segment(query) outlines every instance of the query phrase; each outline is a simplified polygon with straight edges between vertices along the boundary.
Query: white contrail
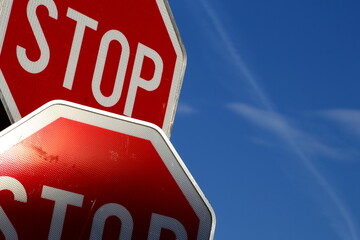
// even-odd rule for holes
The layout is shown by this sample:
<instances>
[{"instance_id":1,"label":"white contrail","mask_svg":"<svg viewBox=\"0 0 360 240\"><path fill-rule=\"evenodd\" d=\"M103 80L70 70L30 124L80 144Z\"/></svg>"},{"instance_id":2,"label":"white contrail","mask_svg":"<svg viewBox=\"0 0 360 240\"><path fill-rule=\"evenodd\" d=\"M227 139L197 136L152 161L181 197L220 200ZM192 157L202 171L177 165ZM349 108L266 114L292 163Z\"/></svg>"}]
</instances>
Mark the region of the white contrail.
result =
<instances>
[{"instance_id":1,"label":"white contrail","mask_svg":"<svg viewBox=\"0 0 360 240\"><path fill-rule=\"evenodd\" d=\"M219 20L219 19L214 11L206 1L200 0L200 1L203 6L205 11L209 17L215 29L223 43L228 53L236 66L240 69L241 73L250 84L253 89L263 105L268 109L274 110L271 103L253 75L249 70L243 60L241 56L237 51L232 41Z\"/></svg>"},{"instance_id":2,"label":"white contrail","mask_svg":"<svg viewBox=\"0 0 360 240\"><path fill-rule=\"evenodd\" d=\"M228 53L246 79L252 87L257 97L260 99L261 103L266 110L271 113L276 114L272 103L260 86L258 82L249 70L243 60L241 56L237 51L231 39L211 6L205 0L199 0L212 23L215 29L222 41ZM287 142L298 158L302 160L303 163L312 175L313 175L320 185L328 195L338 210L340 215L344 220L349 232L350 240L358 240L358 236L356 227L349 212L339 197L329 183L317 169L289 132L281 132L280 135ZM283 120L284 124L289 125L284 118ZM343 238L345 236L339 236Z\"/></svg>"}]
</instances>

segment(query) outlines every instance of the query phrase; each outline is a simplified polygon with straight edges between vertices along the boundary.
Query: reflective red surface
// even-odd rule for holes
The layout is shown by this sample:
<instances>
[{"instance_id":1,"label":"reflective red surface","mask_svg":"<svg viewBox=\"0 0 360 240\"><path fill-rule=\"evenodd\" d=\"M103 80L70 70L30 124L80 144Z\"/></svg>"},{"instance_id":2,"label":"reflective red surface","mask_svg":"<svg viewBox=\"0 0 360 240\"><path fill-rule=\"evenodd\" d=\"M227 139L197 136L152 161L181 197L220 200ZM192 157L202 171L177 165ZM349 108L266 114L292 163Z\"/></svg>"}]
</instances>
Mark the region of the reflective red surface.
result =
<instances>
[{"instance_id":1,"label":"reflective red surface","mask_svg":"<svg viewBox=\"0 0 360 240\"><path fill-rule=\"evenodd\" d=\"M150 222L151 214L156 213L176 219L187 229L188 239L197 239L199 220L175 181L152 145L150 141L115 132L66 119L60 118L8 150L0 154L0 175L15 178L23 185L27 194L27 203L15 201L10 191L0 191L0 205L4 210L19 235L19 239L47 239L49 232L54 206L54 201L40 197L44 186L48 186L82 195L84 199L81 207L68 205L62 231L62 239L89 239L90 232L94 214L102 205L109 203L117 203L126 208L131 214L134 224L132 239L147 239ZM111 217L106 221L104 239L118 239L119 229L124 227L116 217ZM175 239L174 234L170 231L163 231L161 239Z\"/></svg>"}]
</instances>

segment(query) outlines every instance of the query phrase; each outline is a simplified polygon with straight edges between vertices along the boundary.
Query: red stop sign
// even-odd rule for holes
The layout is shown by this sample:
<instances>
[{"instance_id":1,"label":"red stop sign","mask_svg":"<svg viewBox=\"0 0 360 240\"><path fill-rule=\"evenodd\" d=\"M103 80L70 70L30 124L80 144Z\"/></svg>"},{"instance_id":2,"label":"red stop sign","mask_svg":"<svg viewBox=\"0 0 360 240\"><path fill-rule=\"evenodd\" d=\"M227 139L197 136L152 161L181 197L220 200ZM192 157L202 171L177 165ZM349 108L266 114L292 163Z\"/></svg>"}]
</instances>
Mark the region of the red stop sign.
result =
<instances>
[{"instance_id":1,"label":"red stop sign","mask_svg":"<svg viewBox=\"0 0 360 240\"><path fill-rule=\"evenodd\" d=\"M63 99L100 109L154 123L165 131L169 135L175 112L185 66L184 49L182 45L166 0L112 0L108 1L88 0L64 0L22 1L4 0L0 14L0 91L11 120L16 121L52 99Z\"/></svg>"},{"instance_id":2,"label":"red stop sign","mask_svg":"<svg viewBox=\"0 0 360 240\"><path fill-rule=\"evenodd\" d=\"M97 111L64 102L55 102L40 109L1 133L0 140L0 232L8 239L92 239L212 239L214 231L214 216L210 205L164 134L155 126L124 117L120 118Z\"/></svg>"}]
</instances>

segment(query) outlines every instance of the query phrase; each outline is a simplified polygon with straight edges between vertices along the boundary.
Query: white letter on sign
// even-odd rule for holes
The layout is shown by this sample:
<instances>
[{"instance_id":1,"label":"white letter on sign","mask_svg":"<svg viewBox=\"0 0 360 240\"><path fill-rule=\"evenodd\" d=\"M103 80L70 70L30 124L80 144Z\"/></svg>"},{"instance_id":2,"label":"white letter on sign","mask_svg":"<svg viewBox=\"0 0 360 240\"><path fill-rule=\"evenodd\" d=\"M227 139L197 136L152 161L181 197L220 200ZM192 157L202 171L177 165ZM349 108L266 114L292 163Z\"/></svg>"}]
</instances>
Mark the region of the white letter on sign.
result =
<instances>
[{"instance_id":1,"label":"white letter on sign","mask_svg":"<svg viewBox=\"0 0 360 240\"><path fill-rule=\"evenodd\" d=\"M151 222L149 232L148 240L159 240L160 238L161 233L161 229L167 229L172 231L175 235L177 240L187 240L187 233L183 225L177 220L173 218L153 213L151 218Z\"/></svg>"},{"instance_id":2,"label":"white letter on sign","mask_svg":"<svg viewBox=\"0 0 360 240\"><path fill-rule=\"evenodd\" d=\"M94 216L90 236L90 240L95 240L102 239L102 237L105 225L106 219L111 216L116 216L121 222L121 228L119 236L119 240L130 240L132 237L133 225L133 221L132 217L130 213L126 208L121 205L113 203L109 203L104 205L97 210Z\"/></svg>"},{"instance_id":3,"label":"white letter on sign","mask_svg":"<svg viewBox=\"0 0 360 240\"><path fill-rule=\"evenodd\" d=\"M51 200L55 201L55 205L51 222L50 230L48 240L60 240L64 223L65 216L67 207L67 205L71 205L81 207L83 200L84 196L79 194L47 186L43 186L41 197L45 199Z\"/></svg>"},{"instance_id":4,"label":"white letter on sign","mask_svg":"<svg viewBox=\"0 0 360 240\"><path fill-rule=\"evenodd\" d=\"M0 178L0 191L4 190L8 190L12 192L14 196L14 200L21 202L27 202L27 196L26 191L24 187L19 181L14 178L12 178L7 176L3 176L1 177ZM0 205L0 229L3 234L5 237L5 239L12 239L17 240L18 236L16 231L9 219L5 213L2 207Z\"/></svg>"},{"instance_id":5,"label":"white letter on sign","mask_svg":"<svg viewBox=\"0 0 360 240\"><path fill-rule=\"evenodd\" d=\"M22 46L17 46L16 50L18 59L22 67L27 71L31 73L38 73L43 71L47 67L50 57L50 52L49 47L36 14L36 11L39 6L44 6L49 10L49 14L52 18L57 19L58 15L57 9L55 3L51 0L30 0L27 6L27 16L32 29L40 51L40 57L37 61L33 61L29 59L26 55L26 51Z\"/></svg>"},{"instance_id":6,"label":"white letter on sign","mask_svg":"<svg viewBox=\"0 0 360 240\"><path fill-rule=\"evenodd\" d=\"M120 32L116 30L110 30L105 33L101 41L96 63L94 74L92 82L92 91L94 96L98 103L106 107L110 107L114 105L119 101L121 94L128 62L129 56L130 51L128 42L125 36ZM118 41L121 45L121 56L119 61L117 73L114 86L113 91L111 95L107 97L102 94L100 89L102 77L109 47L110 42L114 40Z\"/></svg>"},{"instance_id":7,"label":"white letter on sign","mask_svg":"<svg viewBox=\"0 0 360 240\"><path fill-rule=\"evenodd\" d=\"M4 40L10 15L11 10L12 8L13 0L0 0L0 40L0 55L1 53Z\"/></svg>"},{"instance_id":8,"label":"white letter on sign","mask_svg":"<svg viewBox=\"0 0 360 240\"><path fill-rule=\"evenodd\" d=\"M162 74L163 68L163 62L161 56L157 52L150 48L140 43L138 45L132 74L129 89L126 101L124 112L125 115L130 116L132 115L135 99L136 94L138 87L140 87L148 91L153 91L159 86ZM155 65L155 69L153 77L151 80L142 79L140 76L145 56L153 60Z\"/></svg>"},{"instance_id":9,"label":"white letter on sign","mask_svg":"<svg viewBox=\"0 0 360 240\"><path fill-rule=\"evenodd\" d=\"M73 84L75 72L77 65L80 51L83 40L85 29L87 26L94 30L97 30L98 22L90 18L85 15L70 8L68 8L67 17L77 21L76 27L73 40L69 58L64 79L63 86L64 87L71 90Z\"/></svg>"}]
</instances>

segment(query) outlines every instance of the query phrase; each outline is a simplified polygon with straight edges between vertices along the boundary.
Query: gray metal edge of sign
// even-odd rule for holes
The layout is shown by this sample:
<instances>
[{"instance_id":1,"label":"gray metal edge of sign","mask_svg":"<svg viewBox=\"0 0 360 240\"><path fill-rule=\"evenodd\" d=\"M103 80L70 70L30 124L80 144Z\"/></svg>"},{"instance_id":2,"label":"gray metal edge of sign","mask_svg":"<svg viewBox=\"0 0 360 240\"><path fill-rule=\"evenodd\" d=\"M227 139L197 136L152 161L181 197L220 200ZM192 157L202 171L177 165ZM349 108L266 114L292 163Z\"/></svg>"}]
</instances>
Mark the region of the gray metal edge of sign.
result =
<instances>
[{"instance_id":1,"label":"gray metal edge of sign","mask_svg":"<svg viewBox=\"0 0 360 240\"><path fill-rule=\"evenodd\" d=\"M185 47L183 43L170 7L168 1L169 0L156 0L157 5L172 43L177 57L176 61L167 105L162 128L166 135L170 137L174 121L180 93L185 72L187 57ZM3 104L11 123L13 123L21 119L21 115L17 107L16 103L6 82L6 80L4 76L0 68L0 99ZM0 56L1 54L3 42L7 29L7 18L10 16L5 15L3 10L6 8L11 8L13 0L7 1L0 0Z\"/></svg>"},{"instance_id":2,"label":"gray metal edge of sign","mask_svg":"<svg viewBox=\"0 0 360 240\"><path fill-rule=\"evenodd\" d=\"M169 99L166 112L166 115L164 119L164 124L169 123L169 126L163 126L163 130L168 129L165 133L169 138L170 136L174 121L182 85L186 67L187 63L187 56L186 52L185 47L182 40L169 4L167 0L157 0L158 6L159 8L173 45L177 56L176 64L173 79L177 79L180 81L173 81L170 91ZM170 103L170 99L174 100Z\"/></svg>"},{"instance_id":3,"label":"gray metal edge of sign","mask_svg":"<svg viewBox=\"0 0 360 240\"><path fill-rule=\"evenodd\" d=\"M39 108L4 130L0 134L0 154L57 119L61 117L77 121L110 130L144 139L151 141L166 166L200 220L199 225L198 240L213 239L215 231L216 221L215 213L209 202L166 135L159 127L154 124L111 113L97 109L66 101L62 100L54 100ZM177 164L174 165L174 159Z\"/></svg>"}]
</instances>

